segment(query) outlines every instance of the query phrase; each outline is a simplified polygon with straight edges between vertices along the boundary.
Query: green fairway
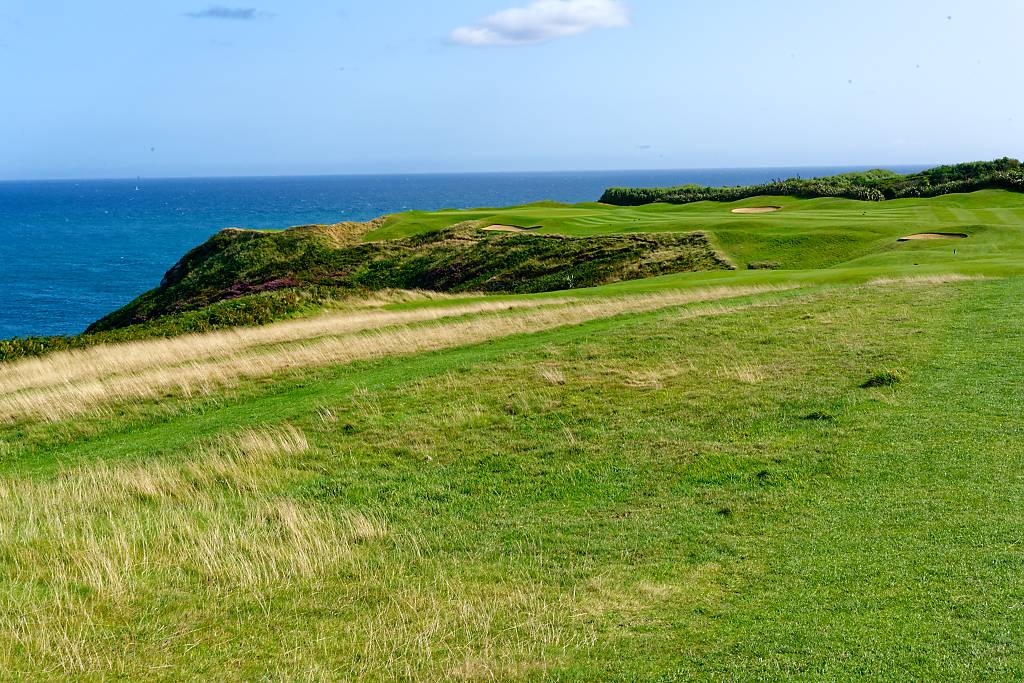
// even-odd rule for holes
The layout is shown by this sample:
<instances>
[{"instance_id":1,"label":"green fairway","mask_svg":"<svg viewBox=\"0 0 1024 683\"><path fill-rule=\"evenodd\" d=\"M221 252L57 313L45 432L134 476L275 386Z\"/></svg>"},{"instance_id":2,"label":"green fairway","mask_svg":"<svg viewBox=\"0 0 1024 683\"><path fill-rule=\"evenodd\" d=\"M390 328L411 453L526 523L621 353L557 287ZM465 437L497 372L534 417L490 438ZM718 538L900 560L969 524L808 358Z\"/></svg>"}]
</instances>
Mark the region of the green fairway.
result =
<instances>
[{"instance_id":1,"label":"green fairway","mask_svg":"<svg viewBox=\"0 0 1024 683\"><path fill-rule=\"evenodd\" d=\"M399 214L363 237L364 241L408 238L468 221L539 228L537 232L577 237L700 231L737 269L678 272L565 291L496 296L425 297L352 303L270 326L88 349L0 365L0 671L28 680L521 680L525 681L852 680L1018 680L1024 677L1024 556L1018 540L1024 521L1024 456L1015 439L1024 429L1024 362L1020 321L1024 287L1024 195L990 189L970 194L879 202L758 196L741 202L630 207L540 204L514 208ZM967 239L896 240L917 233L965 233ZM735 214L733 208L779 206L775 213ZM747 270L751 262L775 262L774 269Z\"/></svg>"},{"instance_id":2,"label":"green fairway","mask_svg":"<svg viewBox=\"0 0 1024 683\"><path fill-rule=\"evenodd\" d=\"M871 202L840 199L796 199L784 197L759 197L732 203L704 202L683 205L655 204L631 208L597 204L563 205L544 203L509 209L402 213L387 220L383 226L367 235L366 239L384 239L412 235L468 220L527 226L542 225L539 231L571 235L700 230L709 233L717 245L742 268L755 261L774 261L788 270L825 268L855 262L908 265L900 251L928 251L925 261L945 260L955 247L962 260L1018 261L1024 245L1024 194L999 190L984 191L926 199L904 199L885 202ZM953 244L895 244L898 238L919 232L966 232L974 238ZM734 208L776 206L783 208L775 213L746 215L733 213ZM989 228L999 228L995 234L989 234Z\"/></svg>"}]
</instances>

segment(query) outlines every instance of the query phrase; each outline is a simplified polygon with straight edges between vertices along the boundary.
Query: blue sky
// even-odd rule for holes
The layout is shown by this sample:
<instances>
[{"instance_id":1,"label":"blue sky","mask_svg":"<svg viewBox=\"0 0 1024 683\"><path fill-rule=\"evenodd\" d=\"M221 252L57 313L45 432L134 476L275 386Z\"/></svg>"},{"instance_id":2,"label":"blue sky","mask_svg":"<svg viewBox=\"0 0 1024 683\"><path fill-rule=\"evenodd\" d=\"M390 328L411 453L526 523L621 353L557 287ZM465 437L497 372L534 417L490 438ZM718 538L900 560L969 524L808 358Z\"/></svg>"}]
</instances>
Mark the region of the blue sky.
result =
<instances>
[{"instance_id":1,"label":"blue sky","mask_svg":"<svg viewBox=\"0 0 1024 683\"><path fill-rule=\"evenodd\" d=\"M699 2L684 0L228 0L214 2L167 0L4 0L0 7L0 178L37 178L656 168L922 163L1024 155L1024 89L1020 88L1018 39L1024 26L1024 4L1018 0L805 0Z\"/></svg>"}]
</instances>

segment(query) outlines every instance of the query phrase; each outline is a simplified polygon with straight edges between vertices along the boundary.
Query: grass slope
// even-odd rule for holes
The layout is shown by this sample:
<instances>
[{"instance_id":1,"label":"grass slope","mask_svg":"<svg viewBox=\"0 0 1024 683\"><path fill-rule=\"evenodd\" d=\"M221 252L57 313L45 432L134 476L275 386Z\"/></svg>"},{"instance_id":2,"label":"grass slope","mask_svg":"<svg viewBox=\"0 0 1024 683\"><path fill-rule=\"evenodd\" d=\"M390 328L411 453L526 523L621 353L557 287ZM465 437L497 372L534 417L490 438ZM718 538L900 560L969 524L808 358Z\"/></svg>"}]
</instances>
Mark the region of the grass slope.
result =
<instances>
[{"instance_id":1,"label":"grass slope","mask_svg":"<svg viewBox=\"0 0 1024 683\"><path fill-rule=\"evenodd\" d=\"M675 307L419 356L295 372L208 397L128 404L68 422L13 424L3 431L7 454L0 507L5 565L1 631L5 671L42 678L55 674L178 679L183 676L385 679L400 678L600 679L787 678L1008 678L1024 674L1019 646L1020 557L1011 543L1021 522L1017 451L1004 435L1016 425L1015 309L1019 280L878 285L785 294L694 317ZM864 378L893 366L910 379L890 389L861 390ZM967 355L949 343L982 323L988 330Z\"/></svg>"},{"instance_id":2,"label":"grass slope","mask_svg":"<svg viewBox=\"0 0 1024 683\"><path fill-rule=\"evenodd\" d=\"M309 226L278 232L224 230L188 254L164 276L162 285L94 324L89 331L103 331L145 323L170 314L199 309L216 302L255 293L323 285L348 291L377 291L391 288L459 292L540 292L598 285L617 280L640 278L672 272L731 268L731 264L714 252L703 233L640 235L604 235L586 239L557 235L516 234L487 232L477 222L467 222L435 231L384 241L338 243L331 233L335 226Z\"/></svg>"}]
</instances>

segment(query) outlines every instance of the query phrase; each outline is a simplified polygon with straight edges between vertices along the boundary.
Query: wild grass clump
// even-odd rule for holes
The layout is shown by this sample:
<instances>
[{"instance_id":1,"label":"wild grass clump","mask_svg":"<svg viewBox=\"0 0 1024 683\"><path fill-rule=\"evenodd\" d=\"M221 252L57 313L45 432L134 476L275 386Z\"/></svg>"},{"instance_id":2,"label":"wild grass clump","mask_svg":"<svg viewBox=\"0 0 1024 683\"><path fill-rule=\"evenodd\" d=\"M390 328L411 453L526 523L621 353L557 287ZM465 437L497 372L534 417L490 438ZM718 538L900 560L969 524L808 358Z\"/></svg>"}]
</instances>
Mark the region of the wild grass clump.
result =
<instances>
[{"instance_id":1,"label":"wild grass clump","mask_svg":"<svg viewBox=\"0 0 1024 683\"><path fill-rule=\"evenodd\" d=\"M356 546L387 533L382 520L364 513L327 507L285 496L284 485L298 475L291 462L309 451L309 444L301 430L287 426L246 430L199 446L197 455L184 461L74 467L47 479L8 475L0 477L0 554L5 560L0 584L0 640L6 644L0 663L13 656L67 673L107 669L110 645L93 636L99 620L145 595L172 594L201 596L210 607L223 606L223 601L317 580L352 563Z\"/></svg>"},{"instance_id":2,"label":"wild grass clump","mask_svg":"<svg viewBox=\"0 0 1024 683\"><path fill-rule=\"evenodd\" d=\"M774 270L779 269L782 267L780 263L775 261L754 261L747 264L748 270Z\"/></svg>"},{"instance_id":3,"label":"wild grass clump","mask_svg":"<svg viewBox=\"0 0 1024 683\"><path fill-rule=\"evenodd\" d=\"M905 370L899 369L887 369L878 372L872 375L861 384L861 388L874 388L893 387L903 382L908 378L908 374Z\"/></svg>"}]
</instances>

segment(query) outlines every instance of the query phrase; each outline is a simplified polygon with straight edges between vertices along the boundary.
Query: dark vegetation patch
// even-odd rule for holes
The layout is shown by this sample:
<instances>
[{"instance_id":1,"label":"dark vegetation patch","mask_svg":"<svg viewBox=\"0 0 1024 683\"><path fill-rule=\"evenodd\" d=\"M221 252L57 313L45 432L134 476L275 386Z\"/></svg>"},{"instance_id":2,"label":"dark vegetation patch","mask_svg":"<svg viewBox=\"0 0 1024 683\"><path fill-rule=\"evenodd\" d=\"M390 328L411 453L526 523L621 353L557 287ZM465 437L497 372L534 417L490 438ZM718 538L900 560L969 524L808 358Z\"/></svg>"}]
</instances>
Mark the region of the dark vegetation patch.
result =
<instances>
[{"instance_id":1,"label":"dark vegetation patch","mask_svg":"<svg viewBox=\"0 0 1024 683\"><path fill-rule=\"evenodd\" d=\"M733 267L713 249L704 233L629 234L582 237L480 231L477 223L466 223L433 232L400 239L372 242L341 241L309 227L276 232L225 230L190 252L164 276L160 286L92 325L87 332L105 331L144 323L169 315L198 309L246 294L291 288L326 287L354 293L388 289L417 289L444 292L529 293L572 289L670 273L727 269Z\"/></svg>"},{"instance_id":2,"label":"dark vegetation patch","mask_svg":"<svg viewBox=\"0 0 1024 683\"><path fill-rule=\"evenodd\" d=\"M831 421L835 419L834 415L825 411L814 411L803 417L803 419L809 421Z\"/></svg>"},{"instance_id":3,"label":"dark vegetation patch","mask_svg":"<svg viewBox=\"0 0 1024 683\"><path fill-rule=\"evenodd\" d=\"M881 169L812 179L793 178L749 186L715 187L689 185L665 188L609 188L600 199L602 203L624 206L633 206L659 202L683 204L701 201L735 201L760 196L790 196L803 198L833 197L871 201L880 201L904 198L929 197L988 189L1000 189L1024 192L1024 168L1019 160L1003 158L988 162L973 162L942 166L915 173L903 175Z\"/></svg>"},{"instance_id":4,"label":"dark vegetation patch","mask_svg":"<svg viewBox=\"0 0 1024 683\"><path fill-rule=\"evenodd\" d=\"M748 263L747 268L750 270L774 270L779 269L782 267L780 263L773 261L756 261Z\"/></svg>"},{"instance_id":5,"label":"dark vegetation patch","mask_svg":"<svg viewBox=\"0 0 1024 683\"><path fill-rule=\"evenodd\" d=\"M878 372L872 375L861 384L861 388L874 388L891 387L899 384L906 380L907 374L904 370L898 369L890 369Z\"/></svg>"}]
</instances>

